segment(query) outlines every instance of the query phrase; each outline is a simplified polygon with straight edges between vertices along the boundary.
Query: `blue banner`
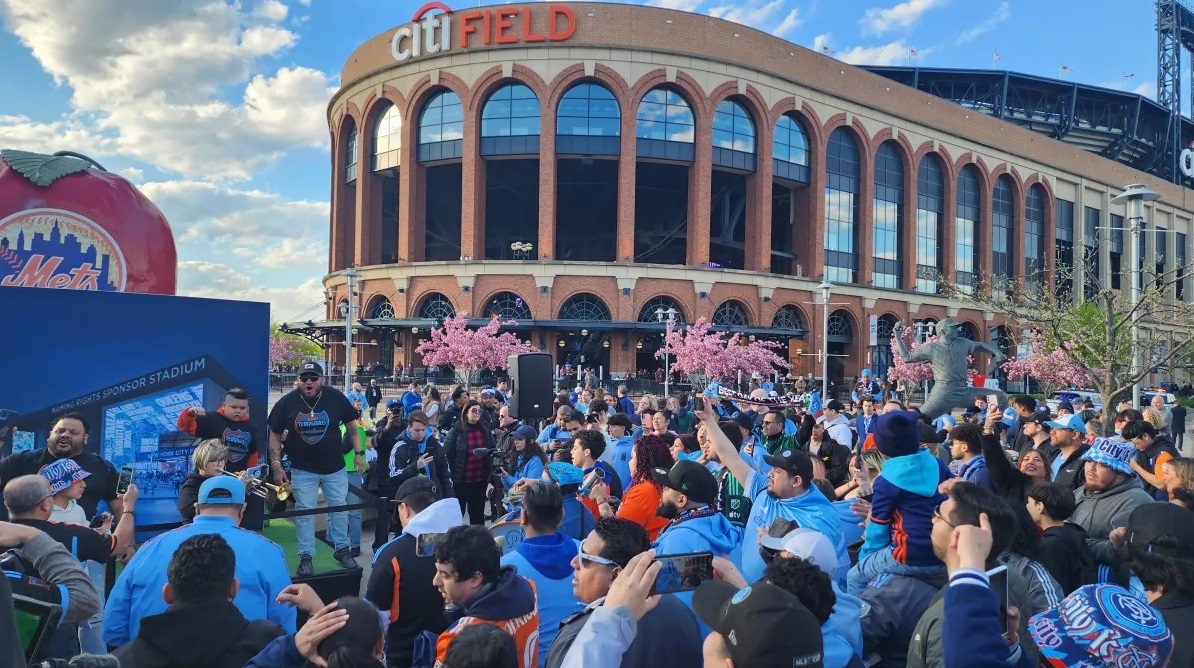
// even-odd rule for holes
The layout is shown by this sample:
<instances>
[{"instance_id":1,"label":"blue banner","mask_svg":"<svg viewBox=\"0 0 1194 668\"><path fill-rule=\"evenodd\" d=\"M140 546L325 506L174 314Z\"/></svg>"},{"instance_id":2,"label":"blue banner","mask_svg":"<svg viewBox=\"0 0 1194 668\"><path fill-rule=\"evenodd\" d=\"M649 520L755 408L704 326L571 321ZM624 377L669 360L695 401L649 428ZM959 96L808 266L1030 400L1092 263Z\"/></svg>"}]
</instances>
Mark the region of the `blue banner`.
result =
<instances>
[{"instance_id":1,"label":"blue banner","mask_svg":"<svg viewBox=\"0 0 1194 668\"><path fill-rule=\"evenodd\" d=\"M191 471L190 456L196 440L175 426L181 410L196 405L213 412L219 408L227 390L237 386L251 393L248 428L256 431L261 448L265 448L268 382L269 304L129 293L0 287L0 346L7 383L0 387L0 456L43 448L55 417L68 411L82 414L90 426L86 450L98 453L118 468L128 463L134 466L142 500L138 504L138 525L179 521L175 503L183 479Z\"/></svg>"}]
</instances>

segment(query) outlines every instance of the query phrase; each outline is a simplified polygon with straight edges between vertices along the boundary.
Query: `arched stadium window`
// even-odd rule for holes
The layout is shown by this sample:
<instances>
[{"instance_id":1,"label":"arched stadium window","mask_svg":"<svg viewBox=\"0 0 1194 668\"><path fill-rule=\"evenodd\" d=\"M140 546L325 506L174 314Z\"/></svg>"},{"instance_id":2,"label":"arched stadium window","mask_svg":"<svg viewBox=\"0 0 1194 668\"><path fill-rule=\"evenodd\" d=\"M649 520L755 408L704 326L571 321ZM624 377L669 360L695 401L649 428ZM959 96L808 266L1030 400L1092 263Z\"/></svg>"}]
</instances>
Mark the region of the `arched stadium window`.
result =
<instances>
[{"instance_id":1,"label":"arched stadium window","mask_svg":"<svg viewBox=\"0 0 1194 668\"><path fill-rule=\"evenodd\" d=\"M433 293L424 298L418 312L418 317L423 319L440 320L455 316L455 310L451 302L442 293Z\"/></svg>"},{"instance_id":2,"label":"arched stadium window","mask_svg":"<svg viewBox=\"0 0 1194 668\"><path fill-rule=\"evenodd\" d=\"M771 328L782 330L801 330L805 329L799 312L793 305L786 305L777 310L771 324Z\"/></svg>"},{"instance_id":3,"label":"arched stadium window","mask_svg":"<svg viewBox=\"0 0 1194 668\"><path fill-rule=\"evenodd\" d=\"M754 123L749 113L742 105L735 101L727 99L719 103L714 112L712 135L712 142L714 147L751 154L755 153L755 130Z\"/></svg>"},{"instance_id":4,"label":"arched stadium window","mask_svg":"<svg viewBox=\"0 0 1194 668\"><path fill-rule=\"evenodd\" d=\"M540 104L538 99L530 88L520 83L510 83L499 88L486 100L482 113L482 137L528 136L540 134Z\"/></svg>"},{"instance_id":5,"label":"arched stadium window","mask_svg":"<svg viewBox=\"0 0 1194 668\"><path fill-rule=\"evenodd\" d=\"M620 110L617 101L612 93L602 85L594 83L582 83L571 88L562 96L557 111L557 135L602 136L620 136Z\"/></svg>"},{"instance_id":6,"label":"arched stadium window","mask_svg":"<svg viewBox=\"0 0 1194 668\"><path fill-rule=\"evenodd\" d=\"M376 300L369 312L369 319L393 319L395 316L395 312L391 303L388 299L384 297Z\"/></svg>"},{"instance_id":7,"label":"arched stadium window","mask_svg":"<svg viewBox=\"0 0 1194 668\"><path fill-rule=\"evenodd\" d=\"M901 265L899 254L899 238L903 220L904 190L904 165L893 141L888 141L881 144L876 154L874 185L873 244L873 270L872 283L874 287L896 289L900 288Z\"/></svg>"},{"instance_id":8,"label":"arched stadium window","mask_svg":"<svg viewBox=\"0 0 1194 668\"><path fill-rule=\"evenodd\" d=\"M712 318L712 323L715 325L729 327L745 327L748 323L748 318L746 309L741 303L733 300L727 300L717 307Z\"/></svg>"},{"instance_id":9,"label":"arched stadium window","mask_svg":"<svg viewBox=\"0 0 1194 668\"><path fill-rule=\"evenodd\" d=\"M355 124L350 119L349 121L352 125L347 135L347 140L344 147L345 153L345 183L354 183L357 178L359 155L359 141L358 130Z\"/></svg>"},{"instance_id":10,"label":"arched stadium window","mask_svg":"<svg viewBox=\"0 0 1194 668\"><path fill-rule=\"evenodd\" d=\"M961 322L958 327L958 334L965 339L974 341L978 341L976 327L968 322Z\"/></svg>"},{"instance_id":11,"label":"arched stadium window","mask_svg":"<svg viewBox=\"0 0 1194 668\"><path fill-rule=\"evenodd\" d=\"M829 281L841 283L854 283L857 269L856 238L856 224L859 218L860 166L858 146L848 130L839 127L831 134L827 148L827 161L825 255L824 278Z\"/></svg>"},{"instance_id":12,"label":"arched stadium window","mask_svg":"<svg viewBox=\"0 0 1194 668\"><path fill-rule=\"evenodd\" d=\"M678 92L664 88L654 88L645 95L639 105L636 120L636 138L687 143L693 143L695 138L693 113L690 105Z\"/></svg>"},{"instance_id":13,"label":"arched stadium window","mask_svg":"<svg viewBox=\"0 0 1194 668\"><path fill-rule=\"evenodd\" d=\"M1040 294L1044 269L1044 220L1045 198L1043 187L1035 184L1029 189L1025 202L1025 221L1024 238L1025 268L1024 284L1027 294L1035 296Z\"/></svg>"},{"instance_id":14,"label":"arched stadium window","mask_svg":"<svg viewBox=\"0 0 1194 668\"><path fill-rule=\"evenodd\" d=\"M805 183L809 182L809 152L807 134L799 121L788 115L781 115L774 129L772 153L773 152L774 173L776 178Z\"/></svg>"},{"instance_id":15,"label":"arched stadium window","mask_svg":"<svg viewBox=\"0 0 1194 668\"><path fill-rule=\"evenodd\" d=\"M1010 280L1013 274L1014 225L1014 209L1011 177L1003 175L996 180L992 195L992 269L993 289L1007 291L1010 286Z\"/></svg>"},{"instance_id":16,"label":"arched stadium window","mask_svg":"<svg viewBox=\"0 0 1194 668\"><path fill-rule=\"evenodd\" d=\"M831 343L850 343L853 339L853 329L848 315L841 311L835 311L830 316L828 320L828 341Z\"/></svg>"},{"instance_id":17,"label":"arched stadium window","mask_svg":"<svg viewBox=\"0 0 1194 668\"><path fill-rule=\"evenodd\" d=\"M463 122L463 108L460 100L454 91L444 90L432 97L424 107L419 118L418 145L419 161L425 161L458 158L462 156Z\"/></svg>"},{"instance_id":18,"label":"arched stadium window","mask_svg":"<svg viewBox=\"0 0 1194 668\"><path fill-rule=\"evenodd\" d=\"M660 308L666 312L669 308L675 311L674 319L677 324L686 322L683 310L679 303L670 297L664 296L656 296L646 302L639 312L637 321L641 323L660 323L657 312Z\"/></svg>"},{"instance_id":19,"label":"arched stadium window","mask_svg":"<svg viewBox=\"0 0 1194 668\"><path fill-rule=\"evenodd\" d=\"M917 180L916 291L927 294L935 294L939 292L941 268L941 257L939 245L944 208L944 176L940 161L935 155L930 154L923 157L919 166Z\"/></svg>"},{"instance_id":20,"label":"arched stadium window","mask_svg":"<svg viewBox=\"0 0 1194 668\"><path fill-rule=\"evenodd\" d=\"M955 281L960 292L964 294L973 294L978 284L977 229L980 212L980 185L976 168L968 164L960 172L957 185L957 196L955 227Z\"/></svg>"},{"instance_id":21,"label":"arched stadium window","mask_svg":"<svg viewBox=\"0 0 1194 668\"><path fill-rule=\"evenodd\" d=\"M520 296L512 292L502 292L495 295L489 302L486 308L486 317L496 317L502 320L521 320L528 321L533 319L528 305Z\"/></svg>"},{"instance_id":22,"label":"arched stadium window","mask_svg":"<svg viewBox=\"0 0 1194 668\"><path fill-rule=\"evenodd\" d=\"M400 163L400 157L402 122L401 113L397 106L391 103L377 121L374 131L374 150L372 158L372 171L380 171L398 167Z\"/></svg>"},{"instance_id":23,"label":"arched stadium window","mask_svg":"<svg viewBox=\"0 0 1194 668\"><path fill-rule=\"evenodd\" d=\"M608 321L612 319L610 310L603 300L591 294L581 293L571 297L561 306L558 319L563 320L586 321Z\"/></svg>"}]
</instances>

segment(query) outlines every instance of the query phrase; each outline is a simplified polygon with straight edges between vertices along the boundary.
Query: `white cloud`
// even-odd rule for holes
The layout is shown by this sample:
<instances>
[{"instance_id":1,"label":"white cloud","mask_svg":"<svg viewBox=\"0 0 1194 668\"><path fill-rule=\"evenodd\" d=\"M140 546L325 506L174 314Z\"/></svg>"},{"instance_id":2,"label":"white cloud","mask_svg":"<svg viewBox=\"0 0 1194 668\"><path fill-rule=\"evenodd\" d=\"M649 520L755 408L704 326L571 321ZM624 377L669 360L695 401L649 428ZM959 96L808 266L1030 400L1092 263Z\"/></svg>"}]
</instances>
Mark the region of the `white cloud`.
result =
<instances>
[{"instance_id":1,"label":"white cloud","mask_svg":"<svg viewBox=\"0 0 1194 668\"><path fill-rule=\"evenodd\" d=\"M134 167L129 167L115 170L115 173L132 182L137 183L144 179L144 173L142 169Z\"/></svg>"},{"instance_id":2,"label":"white cloud","mask_svg":"<svg viewBox=\"0 0 1194 668\"><path fill-rule=\"evenodd\" d=\"M266 0L258 5L254 12L255 16L276 22L280 22L286 19L289 10L287 6L277 0Z\"/></svg>"},{"instance_id":3,"label":"white cloud","mask_svg":"<svg viewBox=\"0 0 1194 668\"><path fill-rule=\"evenodd\" d=\"M140 188L162 211L170 222L180 245L193 244L208 246L214 243L231 249L248 248L260 258L277 251L289 256L296 252L296 246L283 244L282 239L303 240L308 245L318 240L322 245L323 259L315 268L326 264L326 239L330 208L328 202L287 200L279 195L258 190L240 190L205 181L169 181L145 183Z\"/></svg>"},{"instance_id":4,"label":"white cloud","mask_svg":"<svg viewBox=\"0 0 1194 668\"><path fill-rule=\"evenodd\" d=\"M819 34L814 38L813 43L811 48L819 53L824 53L825 47L833 48L829 46L832 38L832 33Z\"/></svg>"},{"instance_id":5,"label":"white cloud","mask_svg":"<svg viewBox=\"0 0 1194 668\"><path fill-rule=\"evenodd\" d=\"M768 30L777 13L783 10L784 0L771 0L763 4L752 2L730 6L717 6L708 10L709 15L762 30Z\"/></svg>"},{"instance_id":6,"label":"white cloud","mask_svg":"<svg viewBox=\"0 0 1194 668\"><path fill-rule=\"evenodd\" d=\"M1131 92L1150 98L1155 99L1157 94L1156 82L1146 81L1133 88Z\"/></svg>"},{"instance_id":7,"label":"white cloud","mask_svg":"<svg viewBox=\"0 0 1194 668\"><path fill-rule=\"evenodd\" d=\"M774 35L782 37L793 31L801 25L803 21L799 14L799 9L792 9L780 24L771 31Z\"/></svg>"},{"instance_id":8,"label":"white cloud","mask_svg":"<svg viewBox=\"0 0 1194 668\"><path fill-rule=\"evenodd\" d=\"M181 261L178 268L179 294L186 296L264 302L271 304L271 320L282 322L295 317L322 303L324 298L321 278L314 277L292 288L265 287L248 275L225 264L205 261Z\"/></svg>"},{"instance_id":9,"label":"white cloud","mask_svg":"<svg viewBox=\"0 0 1194 668\"><path fill-rule=\"evenodd\" d=\"M249 25L251 17L240 12L240 4L214 0L163 3L156 0L0 0L0 16L56 82L71 87L74 111L63 123L85 123L111 143L109 149L186 177L247 179L254 170L269 165L293 148L326 146L329 136L322 122L334 81L318 70L300 67L278 69L273 75L253 74L260 59L280 55L294 44L295 34L275 26ZM39 135L45 127L6 128L8 134ZM244 85L242 100L226 102L227 93Z\"/></svg>"},{"instance_id":10,"label":"white cloud","mask_svg":"<svg viewBox=\"0 0 1194 668\"><path fill-rule=\"evenodd\" d=\"M39 153L50 154L60 150L72 150L94 158L102 163L104 157L114 155L115 151L115 142L109 137L105 136L79 118L69 118L48 122L35 121L26 116L10 116L0 115L0 146Z\"/></svg>"},{"instance_id":11,"label":"white cloud","mask_svg":"<svg viewBox=\"0 0 1194 668\"><path fill-rule=\"evenodd\" d=\"M310 6L312 0L298 0L298 4L305 6Z\"/></svg>"},{"instance_id":12,"label":"white cloud","mask_svg":"<svg viewBox=\"0 0 1194 668\"><path fill-rule=\"evenodd\" d=\"M844 62L854 65L889 65L904 64L909 60L910 52L910 47L901 41L877 46L858 46L838 52L835 56ZM923 58L934 49L919 49L919 58Z\"/></svg>"},{"instance_id":13,"label":"white cloud","mask_svg":"<svg viewBox=\"0 0 1194 668\"><path fill-rule=\"evenodd\" d=\"M664 8L691 12L696 10L705 0L648 0L647 4L653 6Z\"/></svg>"},{"instance_id":14,"label":"white cloud","mask_svg":"<svg viewBox=\"0 0 1194 668\"><path fill-rule=\"evenodd\" d=\"M948 0L906 0L890 8L868 8L860 22L864 34L882 35L892 30L912 28L924 14L933 9L945 5Z\"/></svg>"},{"instance_id":15,"label":"white cloud","mask_svg":"<svg viewBox=\"0 0 1194 668\"><path fill-rule=\"evenodd\" d=\"M956 40L956 44L963 44L968 43L976 39L980 36L993 30L1010 17L1010 7L1007 1L1001 3L993 15L989 17L977 25L961 33Z\"/></svg>"}]
</instances>

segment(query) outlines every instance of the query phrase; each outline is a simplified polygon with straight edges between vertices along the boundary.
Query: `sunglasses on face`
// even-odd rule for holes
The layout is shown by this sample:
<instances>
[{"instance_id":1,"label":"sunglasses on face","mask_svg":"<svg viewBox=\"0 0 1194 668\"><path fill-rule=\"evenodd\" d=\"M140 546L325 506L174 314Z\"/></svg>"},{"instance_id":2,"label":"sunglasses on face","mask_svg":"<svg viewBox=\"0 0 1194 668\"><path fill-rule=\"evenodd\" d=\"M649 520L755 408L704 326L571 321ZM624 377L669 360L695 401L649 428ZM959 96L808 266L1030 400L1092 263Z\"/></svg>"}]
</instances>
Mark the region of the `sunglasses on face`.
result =
<instances>
[{"instance_id":1,"label":"sunglasses on face","mask_svg":"<svg viewBox=\"0 0 1194 668\"><path fill-rule=\"evenodd\" d=\"M303 374L299 376L301 381L308 382L317 380L321 377L316 374Z\"/></svg>"},{"instance_id":2,"label":"sunglasses on face","mask_svg":"<svg viewBox=\"0 0 1194 668\"><path fill-rule=\"evenodd\" d=\"M581 562L582 566L587 562L600 565L616 567L617 563L611 560L599 556L587 554L582 549L578 551L578 556Z\"/></svg>"}]
</instances>

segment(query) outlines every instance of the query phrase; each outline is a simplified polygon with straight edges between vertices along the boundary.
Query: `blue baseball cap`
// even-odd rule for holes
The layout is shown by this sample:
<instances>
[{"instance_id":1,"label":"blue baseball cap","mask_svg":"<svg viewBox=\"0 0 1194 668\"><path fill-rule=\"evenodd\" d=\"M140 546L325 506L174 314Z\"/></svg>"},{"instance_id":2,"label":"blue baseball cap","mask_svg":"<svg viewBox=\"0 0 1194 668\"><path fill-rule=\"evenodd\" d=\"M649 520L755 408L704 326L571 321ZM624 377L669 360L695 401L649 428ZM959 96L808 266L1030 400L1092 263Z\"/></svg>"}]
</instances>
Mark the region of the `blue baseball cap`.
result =
<instances>
[{"instance_id":1,"label":"blue baseball cap","mask_svg":"<svg viewBox=\"0 0 1194 668\"><path fill-rule=\"evenodd\" d=\"M1172 653L1174 640L1160 613L1145 601L1124 588L1114 585L1092 585L1078 588L1055 607L1033 616L1028 623L1028 630L1040 651L1043 663L1052 666L1132 666L1136 668L1159 668L1166 665Z\"/></svg>"},{"instance_id":2,"label":"blue baseball cap","mask_svg":"<svg viewBox=\"0 0 1194 668\"><path fill-rule=\"evenodd\" d=\"M1060 417L1058 420L1046 421L1044 424L1050 428L1071 430L1085 435L1086 431L1084 423L1080 415L1074 414L1061 421Z\"/></svg>"},{"instance_id":3,"label":"blue baseball cap","mask_svg":"<svg viewBox=\"0 0 1194 668\"><path fill-rule=\"evenodd\" d=\"M1009 406L1004 411L1000 422L1009 427L1013 427L1018 423L1019 419L1018 413L1016 412L1015 408Z\"/></svg>"},{"instance_id":4,"label":"blue baseball cap","mask_svg":"<svg viewBox=\"0 0 1194 668\"><path fill-rule=\"evenodd\" d=\"M37 473L49 481L52 492L57 494L65 490L74 484L90 476L90 472L86 471L73 460L64 458L43 467Z\"/></svg>"},{"instance_id":5,"label":"blue baseball cap","mask_svg":"<svg viewBox=\"0 0 1194 668\"><path fill-rule=\"evenodd\" d=\"M574 465L563 462L553 462L548 465L547 470L550 478L556 482L560 486L571 484L582 484L584 475L582 470Z\"/></svg>"},{"instance_id":6,"label":"blue baseball cap","mask_svg":"<svg viewBox=\"0 0 1194 668\"><path fill-rule=\"evenodd\" d=\"M239 479L229 476L219 475L208 478L200 487L197 503L204 505L240 505L245 503L245 486Z\"/></svg>"},{"instance_id":7,"label":"blue baseball cap","mask_svg":"<svg viewBox=\"0 0 1194 668\"><path fill-rule=\"evenodd\" d=\"M1136 449L1128 444L1103 437L1099 437L1094 440L1087 452L1082 455L1081 460L1094 462L1105 466L1123 474L1130 476L1134 475L1130 465L1136 453Z\"/></svg>"},{"instance_id":8,"label":"blue baseball cap","mask_svg":"<svg viewBox=\"0 0 1194 668\"><path fill-rule=\"evenodd\" d=\"M512 437L515 439L521 439L531 441L536 440L538 433L533 426L526 425L522 425L514 430Z\"/></svg>"},{"instance_id":9,"label":"blue baseball cap","mask_svg":"<svg viewBox=\"0 0 1194 668\"><path fill-rule=\"evenodd\" d=\"M386 403L386 408L389 409L398 408L403 406L403 402L399 399L395 398L391 398Z\"/></svg>"}]
</instances>

